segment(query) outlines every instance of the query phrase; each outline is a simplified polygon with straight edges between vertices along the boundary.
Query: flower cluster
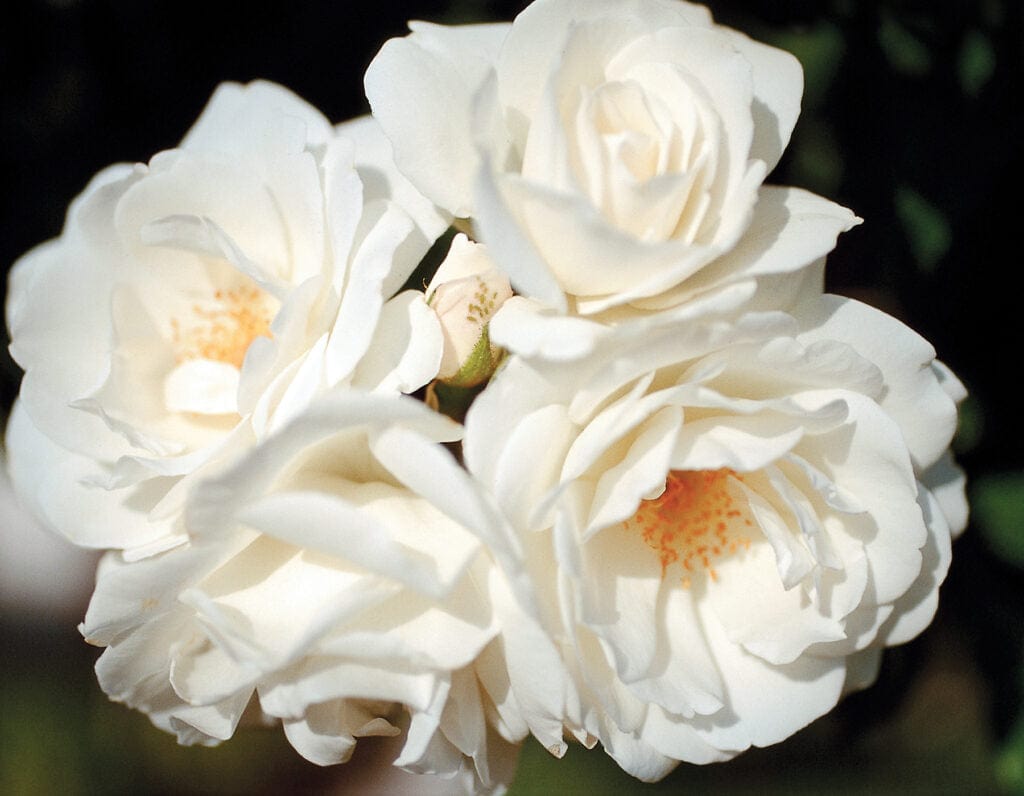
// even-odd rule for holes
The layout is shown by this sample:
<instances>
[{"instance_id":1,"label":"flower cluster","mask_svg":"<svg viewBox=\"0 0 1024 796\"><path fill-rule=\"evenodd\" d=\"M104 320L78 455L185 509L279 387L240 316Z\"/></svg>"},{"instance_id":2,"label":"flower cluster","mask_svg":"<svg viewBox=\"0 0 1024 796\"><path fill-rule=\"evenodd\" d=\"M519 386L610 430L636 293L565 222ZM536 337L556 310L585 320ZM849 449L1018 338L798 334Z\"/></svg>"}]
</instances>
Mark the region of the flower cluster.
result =
<instances>
[{"instance_id":1,"label":"flower cluster","mask_svg":"<svg viewBox=\"0 0 1024 796\"><path fill-rule=\"evenodd\" d=\"M278 722L298 752L320 765L347 761L362 736L399 736L398 767L456 778L469 790L501 790L512 778L518 745L530 733L559 757L570 739L602 747L634 777L656 781L679 763L711 762L783 740L874 679L883 647L909 640L928 624L966 512L962 476L948 452L963 388L921 337L881 311L823 292L824 257L859 218L810 192L762 183L782 154L798 116L803 75L792 56L714 23L705 8L678 0L537 0L510 24L445 27L420 22L381 49L364 78L373 115L335 126L284 88L263 82L222 85L178 148L101 172L71 206L62 235L25 255L12 270L7 312L13 356L26 373L7 430L8 463L15 488L42 519L77 544L107 550L81 632L104 650L96 667L102 688L189 744L227 740L241 721ZM449 246L433 273L428 249Z\"/></svg>"}]
</instances>

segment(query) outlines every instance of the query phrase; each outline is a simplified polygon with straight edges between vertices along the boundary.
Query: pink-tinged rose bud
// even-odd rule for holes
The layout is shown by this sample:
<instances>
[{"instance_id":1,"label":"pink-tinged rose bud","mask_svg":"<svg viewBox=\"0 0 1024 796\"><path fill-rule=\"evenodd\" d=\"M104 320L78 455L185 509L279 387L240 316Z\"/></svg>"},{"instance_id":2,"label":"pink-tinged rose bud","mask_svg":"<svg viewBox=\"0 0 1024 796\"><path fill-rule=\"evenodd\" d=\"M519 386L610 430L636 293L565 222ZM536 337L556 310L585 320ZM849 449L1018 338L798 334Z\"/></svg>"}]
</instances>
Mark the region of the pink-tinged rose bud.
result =
<instances>
[{"instance_id":1,"label":"pink-tinged rose bud","mask_svg":"<svg viewBox=\"0 0 1024 796\"><path fill-rule=\"evenodd\" d=\"M502 350L490 343L487 323L512 293L508 278L494 266L484 245L470 241L463 233L453 239L448 255L427 287L427 302L439 317L444 337L444 351L438 378L444 383L460 387L473 387L486 381L493 373L500 359Z\"/></svg>"}]
</instances>

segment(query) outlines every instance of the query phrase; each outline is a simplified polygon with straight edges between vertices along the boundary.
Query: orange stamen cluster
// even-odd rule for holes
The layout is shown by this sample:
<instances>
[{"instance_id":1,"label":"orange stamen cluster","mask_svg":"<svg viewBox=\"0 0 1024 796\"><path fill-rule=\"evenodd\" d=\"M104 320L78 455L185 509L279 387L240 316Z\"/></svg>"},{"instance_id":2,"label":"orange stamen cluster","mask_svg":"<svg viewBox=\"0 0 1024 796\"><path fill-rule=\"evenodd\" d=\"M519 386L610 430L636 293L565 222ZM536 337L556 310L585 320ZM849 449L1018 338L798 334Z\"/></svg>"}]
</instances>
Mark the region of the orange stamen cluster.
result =
<instances>
[{"instance_id":1,"label":"orange stamen cluster","mask_svg":"<svg viewBox=\"0 0 1024 796\"><path fill-rule=\"evenodd\" d=\"M638 529L644 542L658 554L664 575L669 566L679 563L684 572L683 585L689 588L691 574L705 570L712 580L717 580L716 561L741 549L748 549L751 542L745 531L754 525L745 502L735 500L729 486L729 478L740 478L729 469L710 471L671 471L666 480L665 490L658 498L642 501L636 513L625 523L628 529Z\"/></svg>"},{"instance_id":2,"label":"orange stamen cluster","mask_svg":"<svg viewBox=\"0 0 1024 796\"><path fill-rule=\"evenodd\" d=\"M183 324L176 319L171 319L171 329L178 362L199 359L213 360L233 365L240 368L250 344L258 336L271 337L270 325L271 319L263 292L255 287L242 287L235 290L217 290L212 301L206 307L198 304L192 306L193 317L188 324Z\"/></svg>"}]
</instances>

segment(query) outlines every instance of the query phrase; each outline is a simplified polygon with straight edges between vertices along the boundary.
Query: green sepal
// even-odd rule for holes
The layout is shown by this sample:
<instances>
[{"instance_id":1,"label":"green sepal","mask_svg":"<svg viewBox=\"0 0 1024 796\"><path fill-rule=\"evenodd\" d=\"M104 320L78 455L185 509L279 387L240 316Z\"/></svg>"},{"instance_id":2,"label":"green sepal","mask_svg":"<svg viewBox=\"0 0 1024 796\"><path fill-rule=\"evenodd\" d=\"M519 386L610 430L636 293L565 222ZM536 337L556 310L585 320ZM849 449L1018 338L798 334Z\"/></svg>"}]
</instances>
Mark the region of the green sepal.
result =
<instances>
[{"instance_id":1,"label":"green sepal","mask_svg":"<svg viewBox=\"0 0 1024 796\"><path fill-rule=\"evenodd\" d=\"M469 388L475 387L488 381L496 369L501 357L493 355L487 327L485 326L476 344L459 371L452 377L442 380L444 384L455 387Z\"/></svg>"}]
</instances>

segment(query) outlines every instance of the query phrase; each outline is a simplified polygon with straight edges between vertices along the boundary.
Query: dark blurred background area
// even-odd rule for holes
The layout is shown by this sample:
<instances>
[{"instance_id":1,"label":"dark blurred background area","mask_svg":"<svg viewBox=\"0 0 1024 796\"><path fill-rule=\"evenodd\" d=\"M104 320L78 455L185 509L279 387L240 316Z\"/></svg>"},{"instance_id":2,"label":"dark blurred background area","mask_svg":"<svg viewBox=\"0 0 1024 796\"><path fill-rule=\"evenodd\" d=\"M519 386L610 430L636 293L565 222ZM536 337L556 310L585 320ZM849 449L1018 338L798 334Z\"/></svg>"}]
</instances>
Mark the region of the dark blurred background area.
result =
<instances>
[{"instance_id":1,"label":"dark blurred background area","mask_svg":"<svg viewBox=\"0 0 1024 796\"><path fill-rule=\"evenodd\" d=\"M954 560L934 625L916 641L888 652L878 682L787 742L713 767L682 766L659 786L642 786L624 775L600 752L574 747L561 763L529 744L512 794L657 792L874 793L1024 792L1024 400L1021 396L1021 195L1024 188L1024 17L1021 0L710 0L716 19L794 53L805 66L804 110L789 150L768 182L806 187L853 209L866 223L843 236L828 265L828 289L864 300L900 318L927 338L969 388L955 449L970 478L972 525L954 547ZM478 0L418 0L401 4L350 2L233 3L150 0L8 0L0 27L0 262L6 268L31 247L60 233L66 207L98 169L118 161L144 161L179 141L220 81L262 78L283 83L337 122L366 112L361 74L385 39L403 34L408 17L448 23L511 19L525 3ZM351 769L318 769L290 751L279 730L244 730L218 750L181 748L142 717L106 701L90 669L97 653L82 642L75 628L84 611L94 560L46 536L20 512L5 485L0 492L0 675L0 793L240 793L366 788L373 754L359 750ZM4 353L0 366L0 408L6 413L17 392L19 371Z\"/></svg>"}]
</instances>

